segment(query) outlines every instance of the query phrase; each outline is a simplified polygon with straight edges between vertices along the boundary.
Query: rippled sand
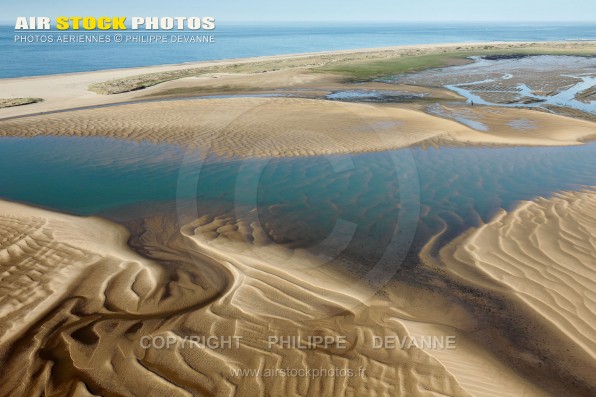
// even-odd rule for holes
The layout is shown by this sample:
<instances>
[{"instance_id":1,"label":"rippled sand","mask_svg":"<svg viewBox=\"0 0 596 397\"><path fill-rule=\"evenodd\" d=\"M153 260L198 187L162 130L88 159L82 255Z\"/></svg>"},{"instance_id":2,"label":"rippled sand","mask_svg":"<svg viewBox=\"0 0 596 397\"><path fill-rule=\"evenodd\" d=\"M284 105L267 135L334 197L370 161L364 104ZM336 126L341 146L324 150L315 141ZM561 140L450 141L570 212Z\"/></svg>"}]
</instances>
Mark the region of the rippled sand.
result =
<instances>
[{"instance_id":1,"label":"rippled sand","mask_svg":"<svg viewBox=\"0 0 596 397\"><path fill-rule=\"evenodd\" d=\"M424 268L401 281L391 283L382 290L373 291L357 277L327 264L327 258L291 245L273 244L264 230L233 212L200 216L190 221L164 215L128 222L132 235L122 228L102 219L73 217L2 201L1 205L0 287L7 292L0 306L3 327L0 348L4 377L0 395L68 394L83 395L280 395L292 389L299 395L368 395L372 390L382 395L425 396L555 396L559 393L526 378L522 368L507 361L503 351L496 353L487 339L546 370L574 373L574 395L589 383L595 348L590 336L594 331L594 270L590 266L595 246L594 213L596 193L566 193L554 199L522 204L515 212L503 214L482 228L470 232L442 250L440 257L449 275L446 279L440 270L430 274L430 281L423 281ZM466 303L478 286L488 297L494 290L513 301L500 308L523 326L543 323L535 335L539 346L525 346L531 350L515 350L516 337L491 336L491 326ZM372 349L373 336L457 336L456 350ZM232 369L337 368L355 371L366 367L365 377L268 377L234 376ZM268 347L268 336L347 335L348 349L320 348L309 350ZM210 349L191 344L183 338L197 335L242 336L239 349ZM141 348L141 337L170 336L175 343L169 349ZM540 344L551 353L539 365ZM528 305L526 310L515 309L518 304ZM447 280L460 280L459 288ZM138 253L128 249L127 241Z\"/></svg>"},{"instance_id":2,"label":"rippled sand","mask_svg":"<svg viewBox=\"0 0 596 397\"><path fill-rule=\"evenodd\" d=\"M561 193L550 199L541 198L531 202L523 202L512 212L502 212L489 223L462 236L441 250L440 256L448 272L469 285L480 287L488 291L496 291L516 307L515 312L507 314L511 320L526 325L510 336L533 348L533 354L518 352L512 355L534 367L548 368L569 377L570 384L581 385L586 390L594 390L596 386L594 377L596 354L596 294L596 269L595 265L596 239L596 193L592 190L574 193ZM495 310L494 317L499 318L499 310Z\"/></svg>"},{"instance_id":3,"label":"rippled sand","mask_svg":"<svg viewBox=\"0 0 596 397\"><path fill-rule=\"evenodd\" d=\"M6 202L0 204L0 363L3 373L0 395L284 395L291 391L297 395L502 396L593 396L596 347L592 336L596 332L593 261L596 244L595 193L582 192L529 202L476 230L470 231L441 250L438 258L423 251L423 264L377 292L359 278L358 263L325 266L326 258L283 241L292 233L304 238L300 227L270 222L267 232L234 214L200 215L182 222L173 216L153 216L129 223L130 231L99 218L78 218ZM396 105L345 103L311 99L237 98L149 102L0 120L0 136L93 136L174 144L223 157L279 157L380 151L416 145L578 145L595 135L594 123L534 111L444 104L432 115ZM458 335L458 349L441 351L371 349L373 336ZM277 369L281 368L311 368L367 369L364 377L238 377L231 369ZM347 335L349 350L319 348L311 350L267 348L267 336ZM183 338L197 335L242 336L241 348L221 350L189 345ZM141 348L141 337L167 336L176 341L170 349ZM385 216L391 208L380 206L358 216ZM188 80L168 84L171 89L185 87ZM73 103L73 96L64 91L64 103ZM268 74L254 80L264 82L272 77ZM318 77L308 81L318 88Z\"/></svg>"},{"instance_id":4,"label":"rippled sand","mask_svg":"<svg viewBox=\"0 0 596 397\"><path fill-rule=\"evenodd\" d=\"M417 111L390 106L303 99L279 98L234 98L220 99L169 101L134 104L59 113L0 121L0 136L96 136L170 143L202 149L204 153L209 153L224 157L264 157L297 156L380 151L405 147L425 142L519 145L573 145L595 134L594 123L546 114L531 114L527 111L512 109L499 110L491 130L481 132L456 122ZM520 134L512 133L512 128L498 123L498 119L532 118L540 127L539 131Z\"/></svg>"},{"instance_id":5,"label":"rippled sand","mask_svg":"<svg viewBox=\"0 0 596 397\"><path fill-rule=\"evenodd\" d=\"M161 326L171 317L199 309L220 297L228 277L225 270L205 263L189 265L180 259L175 267L149 260L134 253L126 245L128 234L124 228L98 218L78 218L2 201L0 219L0 259L2 299L0 303L1 333L0 346L2 373L1 395L68 395L91 395L90 390L100 395L171 395L179 389L148 371L143 360L135 357L136 341L139 335ZM178 260L173 253L169 260Z\"/></svg>"},{"instance_id":6,"label":"rippled sand","mask_svg":"<svg viewBox=\"0 0 596 397\"><path fill-rule=\"evenodd\" d=\"M300 395L367 395L371 390L384 395L426 396L431 395L469 396L438 361L420 349L375 350L371 348L373 335L407 335L406 328L391 314L393 310L381 298L364 301L365 287L353 288L350 280L329 270L282 267L276 265L289 254L295 256L294 264L309 266L314 262L306 253L268 248L260 242L261 231L243 223L234 224L227 216L201 218L177 230L176 222L162 217L149 218L131 228L136 232L131 241L146 257L133 253L124 244L129 235L123 229L99 218L75 218L2 201L0 266L3 272L0 287L7 292L0 305L3 327L1 341L3 379L0 394L5 395L211 395L281 395L291 389ZM309 350L268 348L267 335L347 335L349 349L321 348ZM367 369L364 376L343 377L237 377L230 369L322 368ZM235 335L243 337L239 348L219 350L183 345L183 337L195 335ZM171 336L177 342L166 350L141 348L141 336ZM232 231L252 236L253 244L247 245L234 238Z\"/></svg>"}]
</instances>

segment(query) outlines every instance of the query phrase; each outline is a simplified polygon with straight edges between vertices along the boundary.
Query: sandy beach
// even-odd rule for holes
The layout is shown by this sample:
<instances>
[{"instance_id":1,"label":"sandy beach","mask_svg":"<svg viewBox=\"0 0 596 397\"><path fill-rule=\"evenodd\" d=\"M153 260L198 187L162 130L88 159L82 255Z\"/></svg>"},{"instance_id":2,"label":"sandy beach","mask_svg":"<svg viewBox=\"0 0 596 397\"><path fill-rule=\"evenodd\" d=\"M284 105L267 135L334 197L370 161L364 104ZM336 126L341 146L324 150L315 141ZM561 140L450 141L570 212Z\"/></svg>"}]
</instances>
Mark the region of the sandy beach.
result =
<instances>
[{"instance_id":1,"label":"sandy beach","mask_svg":"<svg viewBox=\"0 0 596 397\"><path fill-rule=\"evenodd\" d=\"M333 263L298 244L273 244L271 236L278 232L282 241L287 230L267 230L240 217L238 208L222 213L201 204L190 215L163 211L129 217L120 224L98 217L78 217L3 200L0 204L0 364L4 372L0 395L152 396L239 395L326 395L473 396L591 396L596 388L595 302L596 194L589 188L524 202L439 247L440 232L416 252L415 265L376 290L360 276L357 258L342 258ZM502 51L594 54L594 43L520 43L455 44L307 54L0 80L0 90L6 98L42 98L42 102L0 109L0 137L95 137L173 145L222 159L285 158L381 152L403 148L528 147L580 146L596 137L596 124L588 118L511 106L474 106L446 87L356 80L340 72L343 67L359 67L372 59L410 57L447 52ZM457 349L375 349L375 337L426 337L457 338ZM269 342L284 335L346 337L348 347L282 348ZM356 89L387 93L398 99L374 102L329 100L329 94ZM343 370L357 376L263 376L263 371L283 368ZM240 346L229 349L208 348L188 336L241 337ZM172 341L168 349L142 345L157 338ZM129 89L145 83L147 88L117 94L119 84ZM442 66L469 64L469 59L451 60ZM259 370L259 375L237 375L237 370ZM376 208L367 208L366 216L374 216Z\"/></svg>"},{"instance_id":2,"label":"sandy beach","mask_svg":"<svg viewBox=\"0 0 596 397\"><path fill-rule=\"evenodd\" d=\"M10 117L89 106L125 102L149 95L159 95L172 89L180 88L180 78L185 79L182 85L185 89L199 88L199 96L206 87L210 87L209 93L220 91L233 91L237 88L262 91L264 80L268 80L264 88L299 88L305 84L310 87L321 87L329 83L346 81L346 77L340 73L344 66L348 69L361 67L363 63L388 61L405 57L444 54L450 55L444 60L429 64L434 67L465 62L451 58L450 54L456 53L462 56L480 53L497 53L506 52L536 54L546 53L563 54L596 55L593 42L512 43L508 42L490 43L454 43L439 45L422 45L290 55L216 61L89 72L35 77L0 79L0 90L3 99L16 98L40 98L44 101L27 105L0 109L0 119ZM102 96L95 91L111 92L111 86L119 94ZM151 85L139 91L124 92L127 88L137 90L145 85L135 86L140 82ZM324 67L330 67L322 73L310 73ZM337 72L331 67L338 67ZM100 87L92 90L94 86Z\"/></svg>"},{"instance_id":3,"label":"sandy beach","mask_svg":"<svg viewBox=\"0 0 596 397\"><path fill-rule=\"evenodd\" d=\"M389 93L399 97L420 99L404 103L351 103L325 100L330 93L353 90L355 85L341 70L411 57L441 56L440 61L447 65L471 62L460 54L491 53L502 51L536 53L565 53L590 54L596 51L590 42L526 43L454 44L413 46L223 61L0 80L0 90L6 95L19 98L40 97L42 102L0 109L0 136L92 136L170 143L207 150L222 157L297 156L380 151L418 145L454 144L459 145L509 145L552 146L580 144L596 135L593 122L576 118L516 108L469 107L453 108L462 98L444 87L367 81L356 84L359 90ZM144 89L108 95L97 93L94 87L102 84L117 87L130 85L145 80L151 85ZM430 111L425 104L433 101L440 102L439 108ZM468 118L481 125L481 129L460 120ZM156 84L156 76L164 82Z\"/></svg>"}]
</instances>

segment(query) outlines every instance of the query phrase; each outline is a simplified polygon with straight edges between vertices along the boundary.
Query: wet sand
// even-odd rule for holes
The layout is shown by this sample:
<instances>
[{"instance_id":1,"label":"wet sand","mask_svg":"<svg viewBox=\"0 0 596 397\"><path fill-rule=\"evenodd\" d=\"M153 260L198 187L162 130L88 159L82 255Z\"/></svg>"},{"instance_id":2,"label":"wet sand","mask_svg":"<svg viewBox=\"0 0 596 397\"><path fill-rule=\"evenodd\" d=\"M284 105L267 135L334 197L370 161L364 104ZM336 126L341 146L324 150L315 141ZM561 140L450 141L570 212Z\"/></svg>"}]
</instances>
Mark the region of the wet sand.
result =
<instances>
[{"instance_id":1,"label":"wet sand","mask_svg":"<svg viewBox=\"0 0 596 397\"><path fill-rule=\"evenodd\" d=\"M225 227L229 217L202 218L178 228L175 221L161 217L147 218L130 227L133 232L131 243L144 257L124 246L128 235L124 229L101 219L71 217L2 201L4 213L0 220L3 236L1 266L7 276L2 278L0 287L10 290L15 304L3 306L2 368L4 373L1 395L69 394L84 395L280 395L291 389L302 395L362 395L371 390L390 395L426 396L430 394L469 396L436 359L420 349L396 350L373 349L372 338L378 335L408 335L400 321L385 316L393 310L383 299L363 299L369 293L363 287L354 288L352 280L329 269L301 270L297 264L310 269L314 260L307 254L259 245L261 231L240 223L238 229L254 236L254 244L247 245L229 237ZM233 376L232 369L321 368L357 371L366 368L364 376L335 377ZM310 335L346 335L349 348L320 347L306 350L269 347L267 337L293 335L305 338ZM208 349L184 340L188 335L240 336L242 340L238 349ZM174 345L167 349L141 348L143 337L173 337ZM30 279L37 280L36 291L46 291L45 296L29 297ZM294 257L293 266L277 266L289 255Z\"/></svg>"},{"instance_id":2,"label":"wet sand","mask_svg":"<svg viewBox=\"0 0 596 397\"><path fill-rule=\"evenodd\" d=\"M320 265L326 261L301 248L270 244L263 230L231 213L185 219L155 214L127 222L128 229L98 218L78 218L6 202L1 202L0 287L7 292L0 306L0 363L4 373L0 395L152 395L280 395L290 389L299 395L378 395L531 396L590 395L595 386L593 377L594 355L594 275L590 265L594 255L594 193L584 192L528 203L464 235L432 256L433 240L423 253L423 264L410 275L379 290L372 289L350 270L359 266L347 258L341 267ZM41 115L31 113L138 98L138 92L105 99L83 90L90 83L123 76L121 70L91 74L33 79L31 84L62 84L73 80L74 86L42 104L27 105L27 111L8 109L0 117L28 116L0 121L0 136L95 136L176 144L225 158L284 157L379 151L419 145L578 145L595 135L593 122L521 109L441 105L436 114L426 114L417 106L331 102L319 97L346 86L339 78L284 71L272 72L280 81L316 92L316 98L225 98L148 102ZM420 349L372 349L373 336L426 335L458 335L459 349L431 352ZM231 369L275 369L284 368L366 368L366 377L292 377L234 376ZM317 348L312 350L268 348L267 336L347 335L349 349ZM229 77L236 87L254 77L249 75L178 80L148 89L142 95L171 96L188 86L203 86L218 78L214 91L224 88ZM196 335L243 336L239 349L189 348L185 337ZM171 349L141 348L141 337L166 336L175 341ZM399 90L458 99L444 90L403 86ZM252 85L263 84L271 74L266 73ZM369 83L368 88L384 88L383 83ZM139 70L123 72L132 77Z\"/></svg>"},{"instance_id":3,"label":"wet sand","mask_svg":"<svg viewBox=\"0 0 596 397\"><path fill-rule=\"evenodd\" d=\"M263 230L232 212L186 218L159 214L125 222L130 231L100 218L79 218L2 201L0 265L4 276L0 282L12 302L4 301L2 315L1 363L5 373L1 395L74 392L86 395L174 394L179 395L252 395L266 392L277 395L291 388L299 394L367 394L370 389L390 395L425 396L430 393L453 396L558 396L562 389L575 396L589 395L594 354L590 337L595 325L592 294L594 277L590 264L594 247L594 192L563 194L553 199L521 204L514 212L501 214L481 229L471 231L444 248L438 258L379 290L372 289L350 269L358 264L344 258L341 267L304 249L272 243ZM237 377L231 370L246 369L275 370L281 368L332 368L355 371L366 367L366 376L337 377ZM457 336L457 346L453 349L374 349L374 337L427 337ZM348 348L289 349L268 345L268 336L347 336ZM190 344L185 338L196 335L241 336L239 348L219 349ZM501 335L505 315L536 340L519 347L519 336ZM171 337L173 345L168 349L142 348L143 337ZM565 242L538 249L537 241L550 241L567 235ZM496 232L503 255L493 249ZM36 295L30 296L31 280L36 280ZM526 372L523 363L532 365L531 375ZM29 368L24 378L22 368Z\"/></svg>"}]
</instances>

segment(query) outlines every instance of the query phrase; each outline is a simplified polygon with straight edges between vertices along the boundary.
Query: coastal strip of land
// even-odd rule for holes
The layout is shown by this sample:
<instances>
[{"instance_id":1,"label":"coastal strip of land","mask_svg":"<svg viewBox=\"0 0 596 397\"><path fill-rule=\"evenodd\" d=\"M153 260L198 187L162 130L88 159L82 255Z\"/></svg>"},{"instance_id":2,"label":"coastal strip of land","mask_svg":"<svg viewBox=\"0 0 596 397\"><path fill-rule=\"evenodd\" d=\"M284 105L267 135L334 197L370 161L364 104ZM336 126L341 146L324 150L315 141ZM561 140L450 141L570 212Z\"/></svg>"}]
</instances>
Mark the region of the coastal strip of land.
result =
<instances>
[{"instance_id":1,"label":"coastal strip of land","mask_svg":"<svg viewBox=\"0 0 596 397\"><path fill-rule=\"evenodd\" d=\"M435 44L287 55L191 63L44 76L0 79L0 91L5 98L42 98L43 102L0 110L0 119L9 117L83 107L131 101L150 95L160 95L165 91L177 96L195 96L222 93L252 92L283 88L302 88L333 87L337 83L343 84L356 81L366 81L380 76L410 72L471 62L467 57L474 55L500 55L504 54L537 55L543 54L592 56L596 55L596 45L592 42L506 42Z\"/></svg>"}]
</instances>

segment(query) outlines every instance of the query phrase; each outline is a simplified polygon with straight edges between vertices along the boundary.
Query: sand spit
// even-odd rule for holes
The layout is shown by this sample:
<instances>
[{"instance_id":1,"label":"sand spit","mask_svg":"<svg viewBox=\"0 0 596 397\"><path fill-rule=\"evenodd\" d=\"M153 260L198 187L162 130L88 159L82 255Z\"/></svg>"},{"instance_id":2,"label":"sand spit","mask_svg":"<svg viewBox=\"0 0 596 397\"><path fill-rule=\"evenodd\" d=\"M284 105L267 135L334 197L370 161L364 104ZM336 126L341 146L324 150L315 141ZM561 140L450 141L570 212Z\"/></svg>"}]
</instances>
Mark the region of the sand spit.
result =
<instances>
[{"instance_id":1,"label":"sand spit","mask_svg":"<svg viewBox=\"0 0 596 397\"><path fill-rule=\"evenodd\" d=\"M537 114L536 123L541 126L538 132L515 134L511 127L503 128L497 122L491 131L479 131L454 121L426 114L422 112L393 106L291 98L226 98L152 102L34 116L0 122L0 136L26 137L39 136L91 136L173 143L223 157L265 157L300 156L380 151L405 147L427 141L439 141L443 143L521 145L574 145L594 134L594 123L546 114ZM499 117L514 119L532 117L529 111L513 109L499 109Z\"/></svg>"},{"instance_id":2,"label":"sand spit","mask_svg":"<svg viewBox=\"0 0 596 397\"><path fill-rule=\"evenodd\" d=\"M204 82L217 79L220 92L236 88L261 90L271 87L269 83L262 84L260 76L276 80L280 71L292 74L281 79L277 87L286 86L301 87L305 81L311 89L316 83L320 87L341 80L345 81L345 77L328 70L323 73L313 73L313 70L340 65L348 71L364 62L393 60L402 57L459 53L463 56L507 52L534 54L559 54L595 55L594 42L566 42L532 43L492 42L488 43L456 43L407 46L301 54L191 63L57 75L6 79L0 79L0 90L6 98L41 97L43 102L0 110L0 118L88 106L129 101L146 95L157 94L177 79L183 79L187 82L197 82L200 87L205 88ZM101 95L89 90L90 85L108 92L122 92L114 95ZM125 92L134 89L146 87L153 84L158 84L139 91ZM178 88L180 84L173 84L170 88ZM255 78L255 83L250 82Z\"/></svg>"},{"instance_id":3,"label":"sand spit","mask_svg":"<svg viewBox=\"0 0 596 397\"><path fill-rule=\"evenodd\" d=\"M596 193L592 190L576 193L561 193L550 199L541 198L533 202L523 202L511 213L502 212L491 222L462 236L441 250L440 257L445 266L445 270L467 284L479 286L487 291L496 291L517 307L516 322L526 324L521 332L511 336L534 350L534 354L518 352L514 360L520 360L535 368L552 368L559 373L567 375L573 384L583 384L584 390L596 390L594 375L596 368L596 343L593 338L596 333L596 272L594 257L596 250ZM493 312L494 317L498 318L498 312Z\"/></svg>"},{"instance_id":4,"label":"sand spit","mask_svg":"<svg viewBox=\"0 0 596 397\"><path fill-rule=\"evenodd\" d=\"M132 226L134 233L131 242L146 258L135 254L123 244L128 235L121 227L99 219L71 217L2 201L1 209L3 289L11 289L12 301L3 300L0 305L4 328L0 347L3 376L0 386L0 395L96 395L111 396L134 395L205 395L228 396L283 395L290 389L297 395L368 395L373 391L380 395L429 396L469 396L439 362L420 349L372 349L373 335L408 335L403 325L386 315L392 310L382 303L365 303L361 300L362 290L349 288L350 281L337 275L316 269L295 271L280 265L289 252L259 243L262 232L239 222L235 228L253 237L254 245L241 244L229 234L234 225L225 217L211 218L203 217L179 229L175 221L162 217L145 219ZM321 346L313 349L287 349L277 346L269 348L267 337L288 335L303 338L316 335L347 335L348 349ZM355 376L238 376L231 371L242 369L269 370L282 369L336 369L355 372ZM224 349L210 348L187 341L186 336L242 336L239 348ZM141 347L142 337L169 337L176 342L167 349ZM292 252L305 260L304 265L311 264L309 255ZM48 292L43 296L31 296L26 293L31 291ZM367 371L360 377L359 368Z\"/></svg>"}]
</instances>

